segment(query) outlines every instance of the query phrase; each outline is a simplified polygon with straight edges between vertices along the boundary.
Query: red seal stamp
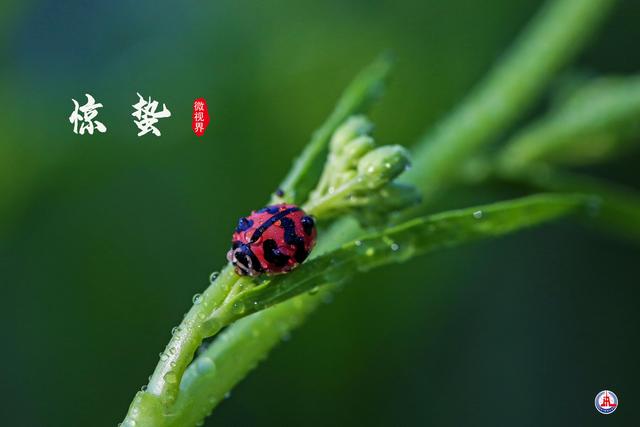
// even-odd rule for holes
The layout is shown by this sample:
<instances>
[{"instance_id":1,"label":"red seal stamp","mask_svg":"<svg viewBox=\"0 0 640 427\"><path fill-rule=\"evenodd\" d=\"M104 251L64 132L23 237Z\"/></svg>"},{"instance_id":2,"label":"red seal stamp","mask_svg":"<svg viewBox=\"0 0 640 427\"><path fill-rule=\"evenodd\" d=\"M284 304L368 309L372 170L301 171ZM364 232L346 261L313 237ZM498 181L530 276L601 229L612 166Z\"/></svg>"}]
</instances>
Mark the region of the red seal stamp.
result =
<instances>
[{"instance_id":1,"label":"red seal stamp","mask_svg":"<svg viewBox=\"0 0 640 427\"><path fill-rule=\"evenodd\" d=\"M194 101L193 105L192 124L192 128L195 134L199 137L203 135L210 122L210 118L206 101L204 98L199 98Z\"/></svg>"}]
</instances>

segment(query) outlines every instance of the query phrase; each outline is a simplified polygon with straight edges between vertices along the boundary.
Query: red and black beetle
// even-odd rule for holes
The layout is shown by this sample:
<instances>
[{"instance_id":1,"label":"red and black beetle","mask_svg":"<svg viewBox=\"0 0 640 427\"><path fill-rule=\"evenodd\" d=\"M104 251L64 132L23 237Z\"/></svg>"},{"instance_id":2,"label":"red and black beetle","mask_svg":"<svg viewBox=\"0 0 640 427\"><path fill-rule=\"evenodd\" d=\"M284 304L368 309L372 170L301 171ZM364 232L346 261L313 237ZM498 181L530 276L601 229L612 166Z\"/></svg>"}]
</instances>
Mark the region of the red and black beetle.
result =
<instances>
[{"instance_id":1,"label":"red and black beetle","mask_svg":"<svg viewBox=\"0 0 640 427\"><path fill-rule=\"evenodd\" d=\"M289 272L305 260L315 245L316 239L316 229L314 220L298 207L291 204L275 204L253 212L249 216L240 218L232 239L232 247L227 254L227 258L235 267L235 271L240 275L256 276L262 274L276 274Z\"/></svg>"}]
</instances>

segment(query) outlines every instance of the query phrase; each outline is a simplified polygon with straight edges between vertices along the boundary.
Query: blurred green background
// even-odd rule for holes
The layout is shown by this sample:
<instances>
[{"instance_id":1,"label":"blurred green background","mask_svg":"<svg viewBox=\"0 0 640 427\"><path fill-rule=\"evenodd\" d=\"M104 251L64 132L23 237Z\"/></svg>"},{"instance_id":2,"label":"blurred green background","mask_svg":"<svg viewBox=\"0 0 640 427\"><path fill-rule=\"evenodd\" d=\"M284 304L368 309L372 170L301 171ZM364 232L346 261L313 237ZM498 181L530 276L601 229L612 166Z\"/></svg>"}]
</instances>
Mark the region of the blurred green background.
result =
<instances>
[{"instance_id":1,"label":"blurred green background","mask_svg":"<svg viewBox=\"0 0 640 427\"><path fill-rule=\"evenodd\" d=\"M0 10L0 265L2 272L2 426L109 426L121 421L136 390L145 383L174 327L191 304L191 296L206 287L209 274L222 265L236 218L265 203L312 132L328 114L340 92L357 71L383 50L392 49L397 60L391 87L373 114L379 142L411 145L424 130L455 105L491 65L542 3L534 0L322 1L299 0L185 2L116 0L108 2L3 0ZM482 242L360 276L318 312L235 389L205 425L381 425L631 425L639 419L638 246L565 222L486 242ZM624 0L574 67L598 74L633 73L640 68L638 51L640 3ZM174 116L159 122L162 137L137 137L131 114L137 91L167 104ZM67 119L73 108L71 97L83 102L87 92L105 105L97 118L108 126L107 134L75 136ZM451 191L440 205L460 207L516 195L511 188ZM589 171L634 186L640 185L636 155ZM199 96L207 99L213 122L200 140L191 132L191 102ZM620 396L620 409L610 417L598 415L592 403L596 393L608 387Z\"/></svg>"}]
</instances>

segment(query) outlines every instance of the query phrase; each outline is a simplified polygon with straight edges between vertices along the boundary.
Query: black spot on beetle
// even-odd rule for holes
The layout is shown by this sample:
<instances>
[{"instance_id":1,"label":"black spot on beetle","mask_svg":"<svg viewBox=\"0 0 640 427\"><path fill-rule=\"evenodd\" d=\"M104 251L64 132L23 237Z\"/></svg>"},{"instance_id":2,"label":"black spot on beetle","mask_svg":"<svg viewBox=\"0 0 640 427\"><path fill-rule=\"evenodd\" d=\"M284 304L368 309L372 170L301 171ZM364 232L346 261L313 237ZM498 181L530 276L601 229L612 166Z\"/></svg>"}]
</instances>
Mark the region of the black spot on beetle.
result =
<instances>
[{"instance_id":1,"label":"black spot on beetle","mask_svg":"<svg viewBox=\"0 0 640 427\"><path fill-rule=\"evenodd\" d=\"M306 216L301 219L301 223L304 231L307 236L309 236L312 234L314 227L315 224L313 218L309 216Z\"/></svg>"},{"instance_id":2,"label":"black spot on beetle","mask_svg":"<svg viewBox=\"0 0 640 427\"><path fill-rule=\"evenodd\" d=\"M243 217L239 219L238 224L235 231L238 232L242 232L247 230L254 224L253 220Z\"/></svg>"},{"instance_id":3,"label":"black spot on beetle","mask_svg":"<svg viewBox=\"0 0 640 427\"><path fill-rule=\"evenodd\" d=\"M289 218L281 218L281 226L284 230L284 237L285 243L295 246L296 250L294 256L295 260L299 263L303 262L308 255L308 253L305 248L304 239L295 233L295 225L293 221Z\"/></svg>"},{"instance_id":4,"label":"black spot on beetle","mask_svg":"<svg viewBox=\"0 0 640 427\"><path fill-rule=\"evenodd\" d=\"M279 197L283 197L285 193L284 192L282 189L277 189L275 193L276 196Z\"/></svg>"},{"instance_id":5,"label":"black spot on beetle","mask_svg":"<svg viewBox=\"0 0 640 427\"><path fill-rule=\"evenodd\" d=\"M281 252L276 244L275 240L271 239L267 239L263 244L263 248L265 260L271 264L282 267L288 264L289 257Z\"/></svg>"}]
</instances>

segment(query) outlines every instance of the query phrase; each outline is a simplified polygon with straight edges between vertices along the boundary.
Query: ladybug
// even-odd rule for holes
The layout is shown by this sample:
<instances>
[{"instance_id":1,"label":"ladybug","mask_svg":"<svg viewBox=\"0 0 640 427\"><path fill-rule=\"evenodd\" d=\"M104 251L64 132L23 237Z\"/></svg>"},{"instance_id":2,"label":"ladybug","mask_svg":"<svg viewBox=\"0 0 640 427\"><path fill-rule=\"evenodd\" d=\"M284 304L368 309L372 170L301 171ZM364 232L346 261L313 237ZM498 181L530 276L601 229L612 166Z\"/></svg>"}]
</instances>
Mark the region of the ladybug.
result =
<instances>
[{"instance_id":1,"label":"ladybug","mask_svg":"<svg viewBox=\"0 0 640 427\"><path fill-rule=\"evenodd\" d=\"M316 229L314 219L306 214L302 209L292 204L275 204L253 212L249 216L240 218L232 238L232 247L227 254L227 258L234 266L238 275L256 276L262 274L276 274L289 272L305 260L316 243Z\"/></svg>"}]
</instances>

